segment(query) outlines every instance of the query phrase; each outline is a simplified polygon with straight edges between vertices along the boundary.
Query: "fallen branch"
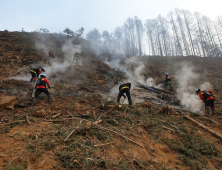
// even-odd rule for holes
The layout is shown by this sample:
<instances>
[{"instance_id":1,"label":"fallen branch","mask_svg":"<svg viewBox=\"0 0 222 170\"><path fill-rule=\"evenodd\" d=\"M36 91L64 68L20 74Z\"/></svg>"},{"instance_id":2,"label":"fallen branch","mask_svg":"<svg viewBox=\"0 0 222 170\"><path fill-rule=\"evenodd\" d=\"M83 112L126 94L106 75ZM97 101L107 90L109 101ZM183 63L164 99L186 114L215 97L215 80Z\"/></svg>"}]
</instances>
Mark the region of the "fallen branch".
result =
<instances>
[{"instance_id":1,"label":"fallen branch","mask_svg":"<svg viewBox=\"0 0 222 170\"><path fill-rule=\"evenodd\" d=\"M0 157L6 157L8 155L3 154L0 154Z\"/></svg>"},{"instance_id":2,"label":"fallen branch","mask_svg":"<svg viewBox=\"0 0 222 170\"><path fill-rule=\"evenodd\" d=\"M66 111L72 118L73 116L67 109Z\"/></svg>"},{"instance_id":3,"label":"fallen branch","mask_svg":"<svg viewBox=\"0 0 222 170\"><path fill-rule=\"evenodd\" d=\"M29 125L30 125L30 122L28 118L28 112L26 115L26 120Z\"/></svg>"},{"instance_id":4,"label":"fallen branch","mask_svg":"<svg viewBox=\"0 0 222 170\"><path fill-rule=\"evenodd\" d=\"M20 156L22 152L18 154L15 158L10 161L10 162L6 167L6 168L16 159Z\"/></svg>"},{"instance_id":5,"label":"fallen branch","mask_svg":"<svg viewBox=\"0 0 222 170\"><path fill-rule=\"evenodd\" d=\"M219 123L209 118L197 113L190 111L189 111L182 109L173 109L177 111L178 110L190 113L200 116L205 119L215 123L217 124Z\"/></svg>"},{"instance_id":6,"label":"fallen branch","mask_svg":"<svg viewBox=\"0 0 222 170\"><path fill-rule=\"evenodd\" d=\"M80 120L80 123L76 126L74 130L73 129L69 135L68 135L64 141L65 143L69 137L79 128L79 126L82 122L82 120Z\"/></svg>"},{"instance_id":7,"label":"fallen branch","mask_svg":"<svg viewBox=\"0 0 222 170\"><path fill-rule=\"evenodd\" d=\"M128 138L127 137L120 134L110 129L106 128L103 127L93 123L96 123L85 119L83 119L74 117L72 118L66 118L62 120L56 120L54 121L59 121L60 122L66 120L70 120L75 119L89 122L93 124L98 127L100 128L98 129L105 130L106 130L116 134L132 142L133 143L134 143L142 147L143 149L144 147L144 146Z\"/></svg>"},{"instance_id":8,"label":"fallen branch","mask_svg":"<svg viewBox=\"0 0 222 170\"><path fill-rule=\"evenodd\" d=\"M205 126L201 123L200 123L186 115L185 117L184 115L185 118L191 121L199 126L205 130L212 134L218 138L222 140L222 135L221 135L218 133L212 130Z\"/></svg>"},{"instance_id":9,"label":"fallen branch","mask_svg":"<svg viewBox=\"0 0 222 170\"><path fill-rule=\"evenodd\" d=\"M19 132L20 132L21 128L20 130L15 132L14 134L10 135L10 137L12 137Z\"/></svg>"},{"instance_id":10,"label":"fallen branch","mask_svg":"<svg viewBox=\"0 0 222 170\"><path fill-rule=\"evenodd\" d=\"M97 125L102 122L101 118L100 120L94 122L95 125Z\"/></svg>"},{"instance_id":11,"label":"fallen branch","mask_svg":"<svg viewBox=\"0 0 222 170\"><path fill-rule=\"evenodd\" d=\"M98 121L101 117L109 112L114 109L114 107L112 108L103 114L101 115L100 116L96 121Z\"/></svg>"},{"instance_id":12,"label":"fallen branch","mask_svg":"<svg viewBox=\"0 0 222 170\"><path fill-rule=\"evenodd\" d=\"M59 116L60 115L62 114L60 113L55 114L57 115L52 116L53 119Z\"/></svg>"},{"instance_id":13,"label":"fallen branch","mask_svg":"<svg viewBox=\"0 0 222 170\"><path fill-rule=\"evenodd\" d=\"M167 126L162 125L163 128L171 131L173 132L175 131L171 129L166 127Z\"/></svg>"},{"instance_id":14,"label":"fallen branch","mask_svg":"<svg viewBox=\"0 0 222 170\"><path fill-rule=\"evenodd\" d=\"M95 126L98 126L100 129L109 131L118 135L136 144L142 147L143 149L144 147L144 146L130 139L125 136L121 135L121 134L114 131L110 129L103 127L102 127L98 125Z\"/></svg>"},{"instance_id":15,"label":"fallen branch","mask_svg":"<svg viewBox=\"0 0 222 170\"><path fill-rule=\"evenodd\" d=\"M115 143L116 142L109 142L111 143L107 143L98 145L94 145L94 147L103 146Z\"/></svg>"},{"instance_id":16,"label":"fallen branch","mask_svg":"<svg viewBox=\"0 0 222 170\"><path fill-rule=\"evenodd\" d=\"M22 122L26 122L28 120L17 120L19 121L9 122L11 123L0 124L0 126L3 126L15 123Z\"/></svg>"}]
</instances>

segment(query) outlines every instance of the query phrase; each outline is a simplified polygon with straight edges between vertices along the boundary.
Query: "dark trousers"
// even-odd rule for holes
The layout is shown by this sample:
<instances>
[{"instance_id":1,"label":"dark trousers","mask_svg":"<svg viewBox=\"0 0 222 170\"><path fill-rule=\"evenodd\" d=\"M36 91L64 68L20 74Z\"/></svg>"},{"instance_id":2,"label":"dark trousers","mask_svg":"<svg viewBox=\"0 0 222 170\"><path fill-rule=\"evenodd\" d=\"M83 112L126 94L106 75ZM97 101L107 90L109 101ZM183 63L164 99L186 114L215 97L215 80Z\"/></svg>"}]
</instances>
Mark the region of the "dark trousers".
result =
<instances>
[{"instance_id":1,"label":"dark trousers","mask_svg":"<svg viewBox=\"0 0 222 170\"><path fill-rule=\"evenodd\" d=\"M214 99L210 100L207 100L205 103L205 108L209 108L210 105L211 109L215 109L214 100Z\"/></svg>"},{"instance_id":2,"label":"dark trousers","mask_svg":"<svg viewBox=\"0 0 222 170\"><path fill-rule=\"evenodd\" d=\"M38 88L37 90L36 88L35 98L39 98L38 97L41 93L42 92L46 94L47 94L47 95L49 99L49 95L50 95L48 90L45 88Z\"/></svg>"},{"instance_id":3,"label":"dark trousers","mask_svg":"<svg viewBox=\"0 0 222 170\"><path fill-rule=\"evenodd\" d=\"M117 103L121 102L120 101L120 98L125 95L123 94L125 93L128 99L129 105L133 105L132 104L130 93L130 90L128 89L124 89L120 91L117 98Z\"/></svg>"},{"instance_id":4,"label":"dark trousers","mask_svg":"<svg viewBox=\"0 0 222 170\"><path fill-rule=\"evenodd\" d=\"M34 73L30 71L30 72L32 76L31 80L29 81L36 80L37 76L38 75Z\"/></svg>"},{"instance_id":5,"label":"dark trousers","mask_svg":"<svg viewBox=\"0 0 222 170\"><path fill-rule=\"evenodd\" d=\"M171 90L172 93L173 91L173 87L172 89L171 83L165 83L164 86L165 90L167 86L169 86Z\"/></svg>"},{"instance_id":6,"label":"dark trousers","mask_svg":"<svg viewBox=\"0 0 222 170\"><path fill-rule=\"evenodd\" d=\"M51 97L48 90L45 88L38 88L37 90L36 88L35 96L32 101L32 106L34 106L36 102L36 100L41 93L42 92L46 94L47 94L49 102L51 102Z\"/></svg>"},{"instance_id":7,"label":"dark trousers","mask_svg":"<svg viewBox=\"0 0 222 170\"><path fill-rule=\"evenodd\" d=\"M76 57L75 56L73 60L77 61L76 62L76 65L78 65L78 58Z\"/></svg>"}]
</instances>

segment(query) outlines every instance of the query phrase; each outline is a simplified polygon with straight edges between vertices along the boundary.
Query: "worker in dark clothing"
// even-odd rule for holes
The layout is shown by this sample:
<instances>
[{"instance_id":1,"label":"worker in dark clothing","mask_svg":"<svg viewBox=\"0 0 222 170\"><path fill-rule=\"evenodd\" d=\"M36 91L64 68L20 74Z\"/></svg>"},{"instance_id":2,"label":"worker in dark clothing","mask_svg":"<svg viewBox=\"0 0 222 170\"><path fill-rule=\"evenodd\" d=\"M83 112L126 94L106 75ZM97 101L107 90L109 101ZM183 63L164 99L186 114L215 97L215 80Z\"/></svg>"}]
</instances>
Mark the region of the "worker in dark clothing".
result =
<instances>
[{"instance_id":1,"label":"worker in dark clothing","mask_svg":"<svg viewBox=\"0 0 222 170\"><path fill-rule=\"evenodd\" d=\"M43 93L47 94L48 98L48 101L51 102L51 97L48 90L47 91L46 86L47 84L49 89L50 88L50 84L46 78L46 75L45 74L41 74L41 77L38 81L36 85L36 89L35 96L32 101L32 106L34 106L36 102L36 100L41 93L41 92L45 92Z\"/></svg>"},{"instance_id":2,"label":"worker in dark clothing","mask_svg":"<svg viewBox=\"0 0 222 170\"><path fill-rule=\"evenodd\" d=\"M129 105L133 105L132 104L130 93L131 83L123 83L125 84L121 84L119 87L119 93L117 99L117 103L121 102L120 101L120 99L122 96L126 96L123 94L125 93L128 99Z\"/></svg>"},{"instance_id":3,"label":"worker in dark clothing","mask_svg":"<svg viewBox=\"0 0 222 170\"><path fill-rule=\"evenodd\" d=\"M79 57L79 53L75 53L73 61L74 60L76 60L76 64L78 65L78 60L80 56Z\"/></svg>"},{"instance_id":4,"label":"worker in dark clothing","mask_svg":"<svg viewBox=\"0 0 222 170\"><path fill-rule=\"evenodd\" d=\"M54 52L51 50L49 52L49 58L55 58Z\"/></svg>"},{"instance_id":5,"label":"worker in dark clothing","mask_svg":"<svg viewBox=\"0 0 222 170\"><path fill-rule=\"evenodd\" d=\"M215 109L214 100L215 99L213 95L213 91L207 90L205 90L201 91L200 89L196 89L196 93L198 96L198 93L200 98L205 104L205 112L208 116L209 112L209 107L211 107L212 111L212 115L216 114L215 113Z\"/></svg>"},{"instance_id":6,"label":"worker in dark clothing","mask_svg":"<svg viewBox=\"0 0 222 170\"><path fill-rule=\"evenodd\" d=\"M30 78L30 84L32 81L36 81L36 78L38 78L40 73L45 72L45 69L43 68L37 68L35 69L31 69L30 72L32 76L31 80Z\"/></svg>"},{"instance_id":7,"label":"worker in dark clothing","mask_svg":"<svg viewBox=\"0 0 222 170\"><path fill-rule=\"evenodd\" d=\"M168 73L164 74L166 75L166 78L164 82L164 88L166 89L167 86L169 86L171 90L172 93L173 91L173 87L172 89L171 82L172 84L170 76L169 77Z\"/></svg>"}]
</instances>

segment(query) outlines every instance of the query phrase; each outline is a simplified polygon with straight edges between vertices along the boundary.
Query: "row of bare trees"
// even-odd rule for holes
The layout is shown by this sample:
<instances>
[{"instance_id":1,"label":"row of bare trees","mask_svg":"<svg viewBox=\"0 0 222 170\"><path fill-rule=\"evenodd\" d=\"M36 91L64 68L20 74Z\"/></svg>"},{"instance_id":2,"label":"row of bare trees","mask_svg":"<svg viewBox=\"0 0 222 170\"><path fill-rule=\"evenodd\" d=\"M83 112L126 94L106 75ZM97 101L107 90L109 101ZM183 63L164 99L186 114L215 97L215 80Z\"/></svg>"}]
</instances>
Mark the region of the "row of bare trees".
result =
<instances>
[{"instance_id":1,"label":"row of bare trees","mask_svg":"<svg viewBox=\"0 0 222 170\"><path fill-rule=\"evenodd\" d=\"M169 13L166 18L160 15L154 19L147 19L144 24L138 17L128 18L124 24L120 27L117 27L113 33L109 33L108 31L103 31L101 35L96 28L92 30L87 34L86 38L91 41L98 44L103 45L112 50L123 53L128 56L139 56L147 54L157 56L193 56L216 57L222 57L222 17L218 17L216 21L212 21L211 19L196 12L192 14L190 11L186 10L175 9L174 11Z\"/></svg>"}]
</instances>

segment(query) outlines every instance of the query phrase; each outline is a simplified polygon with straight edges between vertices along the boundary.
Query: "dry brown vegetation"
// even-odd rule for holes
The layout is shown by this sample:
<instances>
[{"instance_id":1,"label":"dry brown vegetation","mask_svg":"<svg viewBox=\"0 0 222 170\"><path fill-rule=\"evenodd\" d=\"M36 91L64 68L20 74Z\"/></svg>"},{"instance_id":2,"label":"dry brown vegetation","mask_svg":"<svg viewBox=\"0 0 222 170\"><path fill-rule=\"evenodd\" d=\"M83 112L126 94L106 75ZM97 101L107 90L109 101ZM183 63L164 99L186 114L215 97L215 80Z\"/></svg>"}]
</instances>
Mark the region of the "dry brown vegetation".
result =
<instances>
[{"instance_id":1,"label":"dry brown vegetation","mask_svg":"<svg viewBox=\"0 0 222 170\"><path fill-rule=\"evenodd\" d=\"M207 118L181 109L174 100L175 95L162 93L155 95L151 92L142 88L135 88L132 94L145 100L132 106L124 105L120 109L118 104L103 97L116 82L120 83L125 76L121 71L113 69L100 60L90 51L83 50L82 54L85 58L83 65L77 68L73 66L67 69L73 70L75 74L63 74L59 77L52 77L52 82L59 78L60 83L56 83L51 91L54 99L52 104L47 103L44 94L38 100L36 106L31 107L31 85L27 82L20 80L11 80L3 79L15 74L18 69L31 64L41 59L45 62L49 62L42 57L42 53L34 48L34 40L39 36L30 34L0 32L0 79L0 93L17 98L18 102L13 110L4 109L0 114L0 169L86 169L162 169L166 170L173 169L222 169L222 144L221 139L185 118L186 115L221 135L222 133L222 109L221 104L222 60L218 58L176 57L150 57L144 58L147 68L143 73L144 78L153 77L157 83L161 83L165 72L169 72L175 75L179 67L176 63L191 62L196 66L194 70L202 75L202 81L208 81L213 84L216 95L216 107L217 115ZM61 46L60 41L56 41L55 46ZM52 40L57 40L53 35L49 35ZM174 84L175 90L178 85ZM82 45L88 47L86 43Z\"/></svg>"}]
</instances>

